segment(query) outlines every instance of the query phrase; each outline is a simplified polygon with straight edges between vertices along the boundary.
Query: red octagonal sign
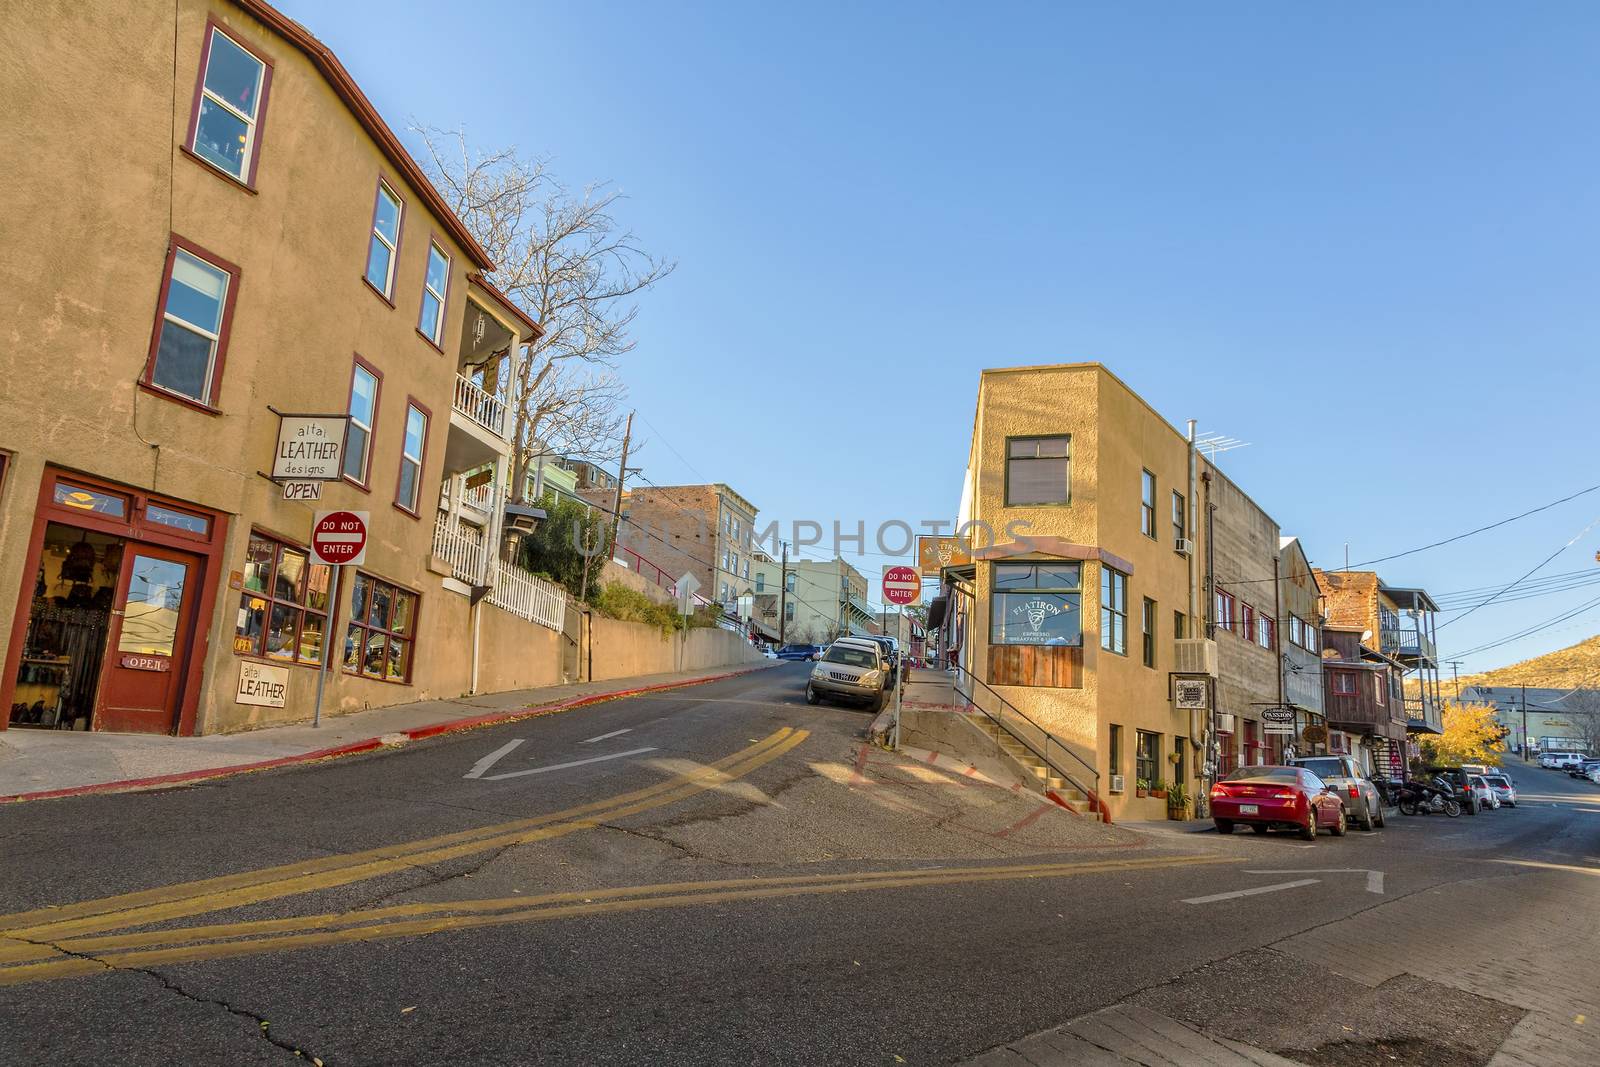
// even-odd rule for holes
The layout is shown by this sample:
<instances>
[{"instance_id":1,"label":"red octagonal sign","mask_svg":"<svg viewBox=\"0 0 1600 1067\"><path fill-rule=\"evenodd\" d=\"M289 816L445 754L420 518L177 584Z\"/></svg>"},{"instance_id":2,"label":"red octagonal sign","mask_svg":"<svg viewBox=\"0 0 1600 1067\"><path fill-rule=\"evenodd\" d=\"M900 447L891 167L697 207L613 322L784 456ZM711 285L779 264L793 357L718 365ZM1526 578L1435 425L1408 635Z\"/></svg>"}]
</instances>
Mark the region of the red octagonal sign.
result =
<instances>
[{"instance_id":1,"label":"red octagonal sign","mask_svg":"<svg viewBox=\"0 0 1600 1067\"><path fill-rule=\"evenodd\" d=\"M883 569L882 586L883 599L888 603L903 606L913 605L919 601L921 593L921 578L917 570L908 566L888 566Z\"/></svg>"},{"instance_id":2,"label":"red octagonal sign","mask_svg":"<svg viewBox=\"0 0 1600 1067\"><path fill-rule=\"evenodd\" d=\"M316 562L334 565L363 563L368 534L368 512L341 510L328 512L319 512L315 515L310 545L313 558Z\"/></svg>"}]
</instances>

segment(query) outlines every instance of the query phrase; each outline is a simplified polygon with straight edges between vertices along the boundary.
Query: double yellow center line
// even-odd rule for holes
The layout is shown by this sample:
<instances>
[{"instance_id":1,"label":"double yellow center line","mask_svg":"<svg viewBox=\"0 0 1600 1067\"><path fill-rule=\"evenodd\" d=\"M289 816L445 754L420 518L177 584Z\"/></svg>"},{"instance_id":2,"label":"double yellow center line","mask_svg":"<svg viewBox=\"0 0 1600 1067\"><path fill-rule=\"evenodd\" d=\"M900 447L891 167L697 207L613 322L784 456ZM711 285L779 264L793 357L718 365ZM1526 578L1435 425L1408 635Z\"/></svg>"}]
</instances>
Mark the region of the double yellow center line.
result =
<instances>
[{"instance_id":1,"label":"double yellow center line","mask_svg":"<svg viewBox=\"0 0 1600 1067\"><path fill-rule=\"evenodd\" d=\"M56 955L50 946L88 934L143 926L341 886L412 868L511 846L555 838L597 826L606 821L644 812L729 783L784 755L805 740L809 732L785 727L732 756L642 789L549 814L394 845L44 909L0 916L0 965Z\"/></svg>"}]
</instances>

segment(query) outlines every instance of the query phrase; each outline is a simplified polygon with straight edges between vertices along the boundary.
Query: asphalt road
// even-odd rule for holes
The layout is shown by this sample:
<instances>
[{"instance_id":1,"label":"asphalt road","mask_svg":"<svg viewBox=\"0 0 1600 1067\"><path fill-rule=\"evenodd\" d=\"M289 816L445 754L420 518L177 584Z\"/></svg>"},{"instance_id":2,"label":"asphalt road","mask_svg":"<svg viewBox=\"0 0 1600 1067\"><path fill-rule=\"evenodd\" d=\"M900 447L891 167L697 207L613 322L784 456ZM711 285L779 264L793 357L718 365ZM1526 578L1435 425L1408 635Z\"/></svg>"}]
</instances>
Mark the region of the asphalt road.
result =
<instances>
[{"instance_id":1,"label":"asphalt road","mask_svg":"<svg viewBox=\"0 0 1600 1067\"><path fill-rule=\"evenodd\" d=\"M1388 830L1305 844L1290 836L1184 834L1111 828L861 746L867 712L803 703L804 665L788 665L715 683L442 738L382 754L162 791L0 807L0 1063L286 1063L299 1056L327 1063L949 1063L1172 983L1372 909L1486 878L1538 877L1544 869L1503 863L1600 864L1600 790L1549 772L1520 771L1524 806L1455 820L1390 816ZM1497 1043L1509 1023L1485 1010L1482 1030ZM1445 913L1434 937L1451 937Z\"/></svg>"}]
</instances>

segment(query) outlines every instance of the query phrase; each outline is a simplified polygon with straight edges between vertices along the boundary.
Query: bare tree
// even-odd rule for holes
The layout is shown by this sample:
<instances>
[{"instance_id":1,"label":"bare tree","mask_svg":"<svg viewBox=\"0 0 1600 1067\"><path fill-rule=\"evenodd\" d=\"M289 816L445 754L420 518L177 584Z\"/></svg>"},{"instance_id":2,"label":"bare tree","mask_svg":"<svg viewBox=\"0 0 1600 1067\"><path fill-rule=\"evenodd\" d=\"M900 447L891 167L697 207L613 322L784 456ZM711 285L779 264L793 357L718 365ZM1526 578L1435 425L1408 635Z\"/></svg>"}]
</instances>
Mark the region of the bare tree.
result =
<instances>
[{"instance_id":1,"label":"bare tree","mask_svg":"<svg viewBox=\"0 0 1600 1067\"><path fill-rule=\"evenodd\" d=\"M1562 703L1565 715L1584 743L1588 752L1593 753L1600 752L1600 690L1582 689L1576 691Z\"/></svg>"},{"instance_id":2,"label":"bare tree","mask_svg":"<svg viewBox=\"0 0 1600 1067\"><path fill-rule=\"evenodd\" d=\"M639 309L632 299L670 274L677 264L647 254L613 213L623 195L607 183L592 184L575 193L551 174L547 158L523 158L514 147L484 153L468 145L464 131L412 126L426 148L422 165L459 217L496 264L493 282L544 328L544 335L531 344L514 380L508 383L515 415L513 493L519 501L525 492L527 470L547 441L567 451L608 453L617 435L619 406L626 389L612 373L617 359L635 348L631 327Z\"/></svg>"}]
</instances>

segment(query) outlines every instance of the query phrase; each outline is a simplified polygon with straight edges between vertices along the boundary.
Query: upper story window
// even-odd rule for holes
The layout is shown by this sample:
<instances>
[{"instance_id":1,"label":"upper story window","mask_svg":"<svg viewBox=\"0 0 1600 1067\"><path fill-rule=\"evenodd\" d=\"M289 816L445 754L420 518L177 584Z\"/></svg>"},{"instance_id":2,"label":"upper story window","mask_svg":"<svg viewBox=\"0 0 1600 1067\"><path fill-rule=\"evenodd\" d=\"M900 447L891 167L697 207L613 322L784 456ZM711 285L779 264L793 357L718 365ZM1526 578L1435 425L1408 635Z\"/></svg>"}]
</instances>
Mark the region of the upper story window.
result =
<instances>
[{"instance_id":1,"label":"upper story window","mask_svg":"<svg viewBox=\"0 0 1600 1067\"><path fill-rule=\"evenodd\" d=\"M1141 533L1153 539L1157 536L1156 531L1156 479L1153 473L1145 469L1141 474L1141 494L1140 527Z\"/></svg>"},{"instance_id":2,"label":"upper story window","mask_svg":"<svg viewBox=\"0 0 1600 1067\"><path fill-rule=\"evenodd\" d=\"M755 585L754 590L757 594L764 592L764 573L758 572L755 576Z\"/></svg>"},{"instance_id":3,"label":"upper story window","mask_svg":"<svg viewBox=\"0 0 1600 1067\"><path fill-rule=\"evenodd\" d=\"M258 136L270 79L270 66L214 25L209 28L202 61L197 105L192 121L189 148L198 157L246 185L252 185L258 149Z\"/></svg>"},{"instance_id":4,"label":"upper story window","mask_svg":"<svg viewBox=\"0 0 1600 1067\"><path fill-rule=\"evenodd\" d=\"M1175 491L1172 494L1172 524L1175 550L1181 548L1181 542L1187 538L1186 511L1186 503L1183 495Z\"/></svg>"},{"instance_id":5,"label":"upper story window","mask_svg":"<svg viewBox=\"0 0 1600 1067\"><path fill-rule=\"evenodd\" d=\"M376 197L365 277L368 283L386 299L392 301L393 281L403 216L403 203L386 182L380 179Z\"/></svg>"},{"instance_id":6,"label":"upper story window","mask_svg":"<svg viewBox=\"0 0 1600 1067\"><path fill-rule=\"evenodd\" d=\"M343 470L344 477L364 487L368 481L372 440L374 432L381 378L376 369L358 359L353 368L349 405L349 414Z\"/></svg>"},{"instance_id":7,"label":"upper story window","mask_svg":"<svg viewBox=\"0 0 1600 1067\"><path fill-rule=\"evenodd\" d=\"M1006 506L1021 506L1051 504L1066 504L1070 502L1070 436L1007 438L1004 497Z\"/></svg>"},{"instance_id":8,"label":"upper story window","mask_svg":"<svg viewBox=\"0 0 1600 1067\"><path fill-rule=\"evenodd\" d=\"M790 572L785 577L785 588L787 592L794 592L796 587L796 573Z\"/></svg>"},{"instance_id":9,"label":"upper story window","mask_svg":"<svg viewBox=\"0 0 1600 1067\"><path fill-rule=\"evenodd\" d=\"M1127 655L1127 576L1111 567L1101 565L1101 648L1122 655Z\"/></svg>"},{"instance_id":10,"label":"upper story window","mask_svg":"<svg viewBox=\"0 0 1600 1067\"><path fill-rule=\"evenodd\" d=\"M1263 614L1257 620L1256 642L1263 648L1271 650L1276 647L1275 621Z\"/></svg>"},{"instance_id":11,"label":"upper story window","mask_svg":"<svg viewBox=\"0 0 1600 1067\"><path fill-rule=\"evenodd\" d=\"M1215 597L1216 603L1216 613L1215 624L1217 628L1231 630L1234 625L1234 617L1235 599L1232 594L1218 590Z\"/></svg>"},{"instance_id":12,"label":"upper story window","mask_svg":"<svg viewBox=\"0 0 1600 1067\"><path fill-rule=\"evenodd\" d=\"M414 402L408 402L407 415L396 495L396 503L406 511L416 514L421 485L428 423L428 412Z\"/></svg>"},{"instance_id":13,"label":"upper story window","mask_svg":"<svg viewBox=\"0 0 1600 1067\"><path fill-rule=\"evenodd\" d=\"M1256 621L1255 609L1247 603L1242 603L1240 607L1240 626L1238 631L1239 635L1249 641L1253 641Z\"/></svg>"},{"instance_id":14,"label":"upper story window","mask_svg":"<svg viewBox=\"0 0 1600 1067\"><path fill-rule=\"evenodd\" d=\"M162 314L157 323L144 379L149 385L208 406L214 406L233 308L238 269L209 256L193 245L175 239L169 253L162 289Z\"/></svg>"},{"instance_id":15,"label":"upper story window","mask_svg":"<svg viewBox=\"0 0 1600 1067\"><path fill-rule=\"evenodd\" d=\"M1387 682L1384 674L1373 674L1373 683L1375 702L1378 707L1382 707L1386 706L1386 696Z\"/></svg>"},{"instance_id":16,"label":"upper story window","mask_svg":"<svg viewBox=\"0 0 1600 1067\"><path fill-rule=\"evenodd\" d=\"M991 609L991 644L1081 646L1081 565L1075 562L1061 561L1044 563L994 564Z\"/></svg>"},{"instance_id":17,"label":"upper story window","mask_svg":"<svg viewBox=\"0 0 1600 1067\"><path fill-rule=\"evenodd\" d=\"M1142 638L1142 661L1144 666L1154 668L1155 664L1155 631L1157 611L1157 605L1155 601L1149 598L1142 598L1141 634Z\"/></svg>"},{"instance_id":18,"label":"upper story window","mask_svg":"<svg viewBox=\"0 0 1600 1067\"><path fill-rule=\"evenodd\" d=\"M448 287L450 259L435 243L430 242L418 330L437 347L441 344L445 304Z\"/></svg>"},{"instance_id":19,"label":"upper story window","mask_svg":"<svg viewBox=\"0 0 1600 1067\"><path fill-rule=\"evenodd\" d=\"M1356 679L1350 671L1335 670L1330 672L1333 693L1339 695L1352 696L1357 694Z\"/></svg>"}]
</instances>

